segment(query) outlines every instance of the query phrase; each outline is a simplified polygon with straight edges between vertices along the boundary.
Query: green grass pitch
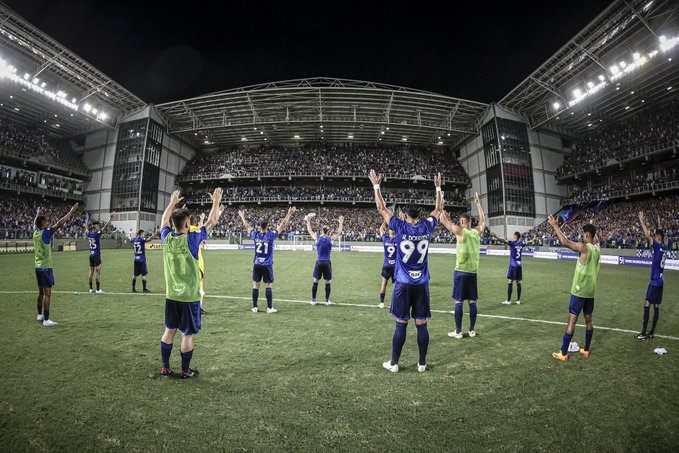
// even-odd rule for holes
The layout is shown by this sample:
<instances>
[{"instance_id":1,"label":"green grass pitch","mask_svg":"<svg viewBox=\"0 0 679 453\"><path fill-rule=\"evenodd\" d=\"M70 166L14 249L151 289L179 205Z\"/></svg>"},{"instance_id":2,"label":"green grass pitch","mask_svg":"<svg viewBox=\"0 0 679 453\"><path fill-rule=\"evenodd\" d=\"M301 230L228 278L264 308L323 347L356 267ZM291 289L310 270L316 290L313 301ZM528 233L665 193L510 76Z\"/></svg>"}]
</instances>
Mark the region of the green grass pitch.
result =
<instances>
[{"instance_id":1,"label":"green grass pitch","mask_svg":"<svg viewBox=\"0 0 679 453\"><path fill-rule=\"evenodd\" d=\"M550 358L560 344L564 325L484 316L477 319L477 338L451 339L446 334L453 326L450 297L454 256L430 255L432 310L428 370L421 374L416 371L417 353L416 330L411 323L399 373L391 374L380 366L390 355L394 322L386 309L339 304L377 304L382 255L366 253L334 253L333 260L334 279L330 307L296 302L309 300L315 256L309 252L276 252L274 298L277 314L250 313L252 251L206 251L206 291L208 296L201 334L196 337L193 364L202 374L189 382L160 378L159 340L163 330L164 284L160 251L149 251L149 286L154 295L131 295L132 251L103 251L102 288L113 295L73 294L87 289L87 255L83 253L54 253L56 290L50 315L60 325L45 329L35 320L36 290L32 254L0 256L0 334L3 360L0 405L0 441L3 451L358 451L579 451L675 451L679 442L679 340L665 337L639 343L630 332L595 329L591 356L587 360L574 353L566 364ZM505 306L507 257L482 257L479 278L479 314L565 322L574 263L525 259L522 305ZM602 265L594 315L594 325L636 331L640 328L643 302L650 269ZM658 334L679 337L679 272L667 272ZM171 363L178 369L179 357L177 340ZM574 341L584 342L584 328L577 328ZM652 353L657 346L670 351L664 357ZM464 332L469 327L465 306ZM260 308L266 304L262 289Z\"/></svg>"}]
</instances>

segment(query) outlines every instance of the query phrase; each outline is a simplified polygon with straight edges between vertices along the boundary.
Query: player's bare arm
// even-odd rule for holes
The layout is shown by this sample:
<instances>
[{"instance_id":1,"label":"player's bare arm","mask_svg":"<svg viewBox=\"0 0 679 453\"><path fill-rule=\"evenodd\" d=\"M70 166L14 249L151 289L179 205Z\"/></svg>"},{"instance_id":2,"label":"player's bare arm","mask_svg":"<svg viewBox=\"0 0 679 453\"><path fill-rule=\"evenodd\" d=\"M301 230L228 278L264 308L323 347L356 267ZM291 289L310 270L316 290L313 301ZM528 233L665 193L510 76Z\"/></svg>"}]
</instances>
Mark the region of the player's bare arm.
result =
<instances>
[{"instance_id":1,"label":"player's bare arm","mask_svg":"<svg viewBox=\"0 0 679 453\"><path fill-rule=\"evenodd\" d=\"M290 207L285 217L282 221L281 223L278 227L276 231L280 234L287 226L288 225L292 215L296 212L296 207Z\"/></svg>"},{"instance_id":2,"label":"player's bare arm","mask_svg":"<svg viewBox=\"0 0 679 453\"><path fill-rule=\"evenodd\" d=\"M205 224L204 228L209 232L216 226L219 220L220 212L220 205L223 193L222 188L218 187L214 191L210 196L212 200L212 207L208 217L207 223Z\"/></svg>"},{"instance_id":3,"label":"player's bare arm","mask_svg":"<svg viewBox=\"0 0 679 453\"><path fill-rule=\"evenodd\" d=\"M430 216L440 220L440 215L443 209L443 193L441 189L441 185L442 177L440 172L434 177L434 182L436 193L436 197L435 208L430 214Z\"/></svg>"},{"instance_id":4,"label":"player's bare arm","mask_svg":"<svg viewBox=\"0 0 679 453\"><path fill-rule=\"evenodd\" d=\"M639 218L644 234L645 237L650 247L654 246L653 245L653 239L648 229L646 224L645 213L641 210L638 214ZM658 219L658 226L659 224L659 217Z\"/></svg>"},{"instance_id":5,"label":"player's bare arm","mask_svg":"<svg viewBox=\"0 0 679 453\"><path fill-rule=\"evenodd\" d=\"M343 230L344 216L340 215L338 221L338 228L335 234L333 234L331 238L334 242L338 237L341 236Z\"/></svg>"},{"instance_id":6,"label":"player's bare arm","mask_svg":"<svg viewBox=\"0 0 679 453\"><path fill-rule=\"evenodd\" d=\"M381 181L382 177L375 172L372 168L369 173L369 178L374 187L375 198L377 209L380 214L384 220L388 224L393 216L393 213L387 208L381 193L380 186Z\"/></svg>"},{"instance_id":7,"label":"player's bare arm","mask_svg":"<svg viewBox=\"0 0 679 453\"><path fill-rule=\"evenodd\" d=\"M57 222L52 228L53 232L55 232L62 228L63 226L74 213L78 211L79 205L78 203L75 203L66 215L57 221Z\"/></svg>"},{"instance_id":8,"label":"player's bare arm","mask_svg":"<svg viewBox=\"0 0 679 453\"><path fill-rule=\"evenodd\" d=\"M380 226L379 231L380 236L382 236L386 233L386 229L387 225L385 221L384 220Z\"/></svg>"},{"instance_id":9,"label":"player's bare arm","mask_svg":"<svg viewBox=\"0 0 679 453\"><path fill-rule=\"evenodd\" d=\"M249 222L247 220L245 216L245 212L243 210L239 210L238 212L239 216L241 219L244 227L248 233L252 231L253 231L253 229Z\"/></svg>"},{"instance_id":10,"label":"player's bare arm","mask_svg":"<svg viewBox=\"0 0 679 453\"><path fill-rule=\"evenodd\" d=\"M490 235L492 237L499 241L499 242L504 244L508 244L508 240L499 235L493 232L491 232Z\"/></svg>"},{"instance_id":11,"label":"player's bare arm","mask_svg":"<svg viewBox=\"0 0 679 453\"><path fill-rule=\"evenodd\" d=\"M304 218L306 219L307 231L314 241L316 241L318 237L317 238L317 233L313 231L313 229L311 225L311 220L313 216L309 214Z\"/></svg>"},{"instance_id":12,"label":"player's bare arm","mask_svg":"<svg viewBox=\"0 0 679 453\"><path fill-rule=\"evenodd\" d=\"M483 211L478 193L475 193L475 195L474 199L479 215L479 221L477 226L476 229L482 235L485 229L485 215Z\"/></svg>"},{"instance_id":13,"label":"player's bare arm","mask_svg":"<svg viewBox=\"0 0 679 453\"><path fill-rule=\"evenodd\" d=\"M172 216L172 212L174 211L176 205L183 199L180 195L180 190L175 190L172 194L169 202L163 214L161 222L161 227L170 227L170 221Z\"/></svg>"},{"instance_id":14,"label":"player's bare arm","mask_svg":"<svg viewBox=\"0 0 679 453\"><path fill-rule=\"evenodd\" d=\"M110 225L116 213L114 212L116 211L112 211L109 219L101 231L106 232Z\"/></svg>"},{"instance_id":15,"label":"player's bare arm","mask_svg":"<svg viewBox=\"0 0 679 453\"><path fill-rule=\"evenodd\" d=\"M443 210L440 215L439 219L441 224L449 231L458 236L462 236L462 228L458 225L452 222L450 215L447 211Z\"/></svg>"},{"instance_id":16,"label":"player's bare arm","mask_svg":"<svg viewBox=\"0 0 679 453\"><path fill-rule=\"evenodd\" d=\"M563 233L560 228L558 223L558 219L550 215L547 220L554 230L558 238L562 245L568 248L581 254L581 257L584 256L586 262L587 249L586 244L581 242L574 242L569 240Z\"/></svg>"}]
</instances>

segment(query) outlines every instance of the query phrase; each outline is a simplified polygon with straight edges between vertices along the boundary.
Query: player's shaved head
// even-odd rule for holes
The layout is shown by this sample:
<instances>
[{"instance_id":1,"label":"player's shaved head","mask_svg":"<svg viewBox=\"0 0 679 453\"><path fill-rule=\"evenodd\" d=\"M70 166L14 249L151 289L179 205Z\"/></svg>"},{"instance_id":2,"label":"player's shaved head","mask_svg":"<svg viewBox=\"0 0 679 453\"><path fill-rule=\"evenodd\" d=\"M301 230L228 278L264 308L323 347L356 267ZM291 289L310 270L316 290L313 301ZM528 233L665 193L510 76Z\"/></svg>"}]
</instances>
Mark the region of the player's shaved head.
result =
<instances>
[{"instance_id":1,"label":"player's shaved head","mask_svg":"<svg viewBox=\"0 0 679 453\"><path fill-rule=\"evenodd\" d=\"M586 224L583 228L585 235L589 234L589 240L586 242L592 242L594 238L596 235L596 227L592 224Z\"/></svg>"},{"instance_id":2,"label":"player's shaved head","mask_svg":"<svg viewBox=\"0 0 679 453\"><path fill-rule=\"evenodd\" d=\"M471 215L467 213L462 213L460 216L460 224L463 225L467 225L471 226Z\"/></svg>"},{"instance_id":3,"label":"player's shaved head","mask_svg":"<svg viewBox=\"0 0 679 453\"><path fill-rule=\"evenodd\" d=\"M42 215L40 215L36 217L35 222L35 227L38 228L43 228L46 221L46 217Z\"/></svg>"},{"instance_id":4,"label":"player's shaved head","mask_svg":"<svg viewBox=\"0 0 679 453\"><path fill-rule=\"evenodd\" d=\"M174 226L177 231L188 229L189 225L189 221L191 214L189 210L185 208L181 208L179 209L175 209L172 214L172 222Z\"/></svg>"}]
</instances>

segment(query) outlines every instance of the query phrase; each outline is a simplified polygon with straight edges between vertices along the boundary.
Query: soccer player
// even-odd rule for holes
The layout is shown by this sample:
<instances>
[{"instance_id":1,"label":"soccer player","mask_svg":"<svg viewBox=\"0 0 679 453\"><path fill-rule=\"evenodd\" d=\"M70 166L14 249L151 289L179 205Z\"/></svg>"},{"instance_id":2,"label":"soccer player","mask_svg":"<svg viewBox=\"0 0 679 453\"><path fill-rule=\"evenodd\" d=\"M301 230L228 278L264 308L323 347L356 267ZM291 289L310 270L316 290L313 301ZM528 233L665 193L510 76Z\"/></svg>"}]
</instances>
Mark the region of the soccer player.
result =
<instances>
[{"instance_id":1,"label":"soccer player","mask_svg":"<svg viewBox=\"0 0 679 453\"><path fill-rule=\"evenodd\" d=\"M274 241L287 226L293 213L297 211L295 207L289 207L287 214L278 227L274 231L269 231L268 221L260 222L260 230L256 231L245 218L245 214L243 210L238 211L244 226L255 243L255 254L253 263L252 284L252 313L258 313L258 300L260 283L263 279L266 287L265 291L267 302L267 313L276 313L278 310L272 307L272 285L274 281L273 263Z\"/></svg>"},{"instance_id":2,"label":"soccer player","mask_svg":"<svg viewBox=\"0 0 679 453\"><path fill-rule=\"evenodd\" d=\"M169 364L174 338L178 328L182 334L180 351L181 359L181 380L198 376L198 370L190 368L193 351L193 335L198 334L201 326L200 305L200 271L198 267L198 251L201 243L208 237L208 233L217 224L219 217L219 206L222 195L222 189L217 187L211 195L212 207L206 225L193 233L189 232L191 212L187 209L175 209L176 204L182 199L178 190L173 193L162 218L161 240L163 244L164 273L166 284L165 329L160 344L162 363L161 376L169 376L173 374ZM174 231L170 226L171 219Z\"/></svg>"},{"instance_id":3,"label":"soccer player","mask_svg":"<svg viewBox=\"0 0 679 453\"><path fill-rule=\"evenodd\" d=\"M562 338L561 350L552 354L553 358L563 361L568 361L568 350L580 312L584 313L586 324L586 340L585 347L579 349L580 354L588 358L593 332L592 315L594 307L594 299L600 265L600 255L599 240L596 234L596 227L590 223L584 225L582 237L584 241L575 243L566 238L559 226L558 219L550 215L548 220L562 245L579 253L571 289L571 298L569 308L569 319L566 331Z\"/></svg>"},{"instance_id":4,"label":"soccer player","mask_svg":"<svg viewBox=\"0 0 679 453\"><path fill-rule=\"evenodd\" d=\"M145 253L145 248L146 242L150 242L159 236L159 231L154 232L150 237L144 237L145 231L140 229L137 234L137 236L131 239L134 252L134 267L132 279L132 292L136 292L136 279L140 274L142 278L143 292L147 293L151 292L147 288L147 276L148 272Z\"/></svg>"},{"instance_id":5,"label":"soccer player","mask_svg":"<svg viewBox=\"0 0 679 453\"><path fill-rule=\"evenodd\" d=\"M500 242L509 245L510 249L510 263L507 275L508 288L507 295L507 299L501 304L511 305L511 298L513 287L513 282L516 282L517 286L517 299L516 304L521 304L520 300L521 296L522 266L522 254L523 248L527 245L531 245L538 242L538 238L534 238L530 241L526 242L520 240L521 236L519 232L515 232L512 241L508 241L504 238L492 232L491 231L491 236Z\"/></svg>"},{"instance_id":6,"label":"soccer player","mask_svg":"<svg viewBox=\"0 0 679 453\"><path fill-rule=\"evenodd\" d=\"M201 315L208 314L204 309L204 298L205 294L204 287L204 281L205 269L203 256L202 252L205 247L205 242L203 241L200 245L198 252L198 265L200 273L200 311ZM190 226L189 231L190 233L198 231L204 224L205 214L201 213L199 220L194 214L191 214L190 219ZM220 205L220 216L224 208L224 205Z\"/></svg>"},{"instance_id":7,"label":"soccer player","mask_svg":"<svg viewBox=\"0 0 679 453\"><path fill-rule=\"evenodd\" d=\"M63 218L59 219L55 225L50 228L49 223L46 217L40 214L41 208L37 209L36 216L34 222L33 240L35 257L35 271L39 292L37 303L37 320L42 322L43 326L48 327L56 326L58 323L50 319L49 312L50 311L52 288L54 284L53 267L51 248L51 243L55 232L59 230L78 209L78 204L75 204L71 209Z\"/></svg>"},{"instance_id":8,"label":"soccer player","mask_svg":"<svg viewBox=\"0 0 679 453\"><path fill-rule=\"evenodd\" d=\"M338 228L335 234L330 235L330 226L322 226L322 232L320 236L312 230L311 221L314 215L307 215L306 218L308 232L316 244L317 252L317 260L312 275L313 277L311 305L316 305L316 298L319 281L322 277L325 281L325 305L327 306L331 304L330 298L332 274L331 255L333 242L342 234L344 217L340 215L338 221Z\"/></svg>"},{"instance_id":9,"label":"soccer player","mask_svg":"<svg viewBox=\"0 0 679 453\"><path fill-rule=\"evenodd\" d=\"M441 174L436 175L434 182L436 190L436 206L427 219L420 219L420 208L414 205L405 209L405 221L394 215L386 206L380 190L381 175L377 175L374 170L370 170L369 177L374 189L376 205L379 213L395 233L396 245L396 256L395 279L390 312L396 320L396 327L392 342L392 358L382 364L390 372L399 372L398 362L406 339L408 322L413 316L417 330L417 340L419 349L418 372L424 372L426 368L426 358L429 342L427 320L431 317L429 288L428 253L430 238L438 220L442 207Z\"/></svg>"},{"instance_id":10,"label":"soccer player","mask_svg":"<svg viewBox=\"0 0 679 453\"><path fill-rule=\"evenodd\" d=\"M96 275L96 293L101 295L104 291L100 289L100 277L102 261L101 260L101 255L100 240L102 233L106 232L115 214L113 210L108 221L103 228L100 228L100 221L95 221L89 222L89 217L87 213L85 219L86 237L88 238L90 251L89 260L89 270L88 274L89 288L89 293L94 293L92 282L93 275Z\"/></svg>"},{"instance_id":11,"label":"soccer player","mask_svg":"<svg viewBox=\"0 0 679 453\"><path fill-rule=\"evenodd\" d=\"M653 250L653 256L650 281L645 298L642 331L637 335L637 339L642 340L649 338L653 338L659 316L660 305L662 301L664 282L664 277L663 275L666 257L669 248L665 243L664 231L661 227L660 218L658 218L658 224L655 233L655 238L652 238L646 225L643 211L639 213L639 219L646 239L649 245ZM652 327L650 331L646 333L649 317L650 305L653 305L654 313Z\"/></svg>"},{"instance_id":12,"label":"soccer player","mask_svg":"<svg viewBox=\"0 0 679 453\"><path fill-rule=\"evenodd\" d=\"M397 243L395 238L396 234L390 227L389 229L386 222L383 222L380 227L379 231L381 236L384 248L384 260L381 275L380 302L378 306L380 308L384 308L384 302L387 284L390 278L395 283L394 279L396 262L396 245ZM388 234L386 234L387 228L388 228Z\"/></svg>"},{"instance_id":13,"label":"soccer player","mask_svg":"<svg viewBox=\"0 0 679 453\"><path fill-rule=\"evenodd\" d=\"M472 229L471 224L472 220L470 215L466 213L461 214L458 225L454 224L446 211L442 212L440 221L442 225L456 236L456 264L453 277L453 284L452 299L455 305L454 313L455 319L455 330L448 333L448 336L459 339L463 338L462 330L463 304L464 300L468 300L470 316L469 337L475 337L475 324L477 316L477 301L478 297L477 276L480 258L480 236L483 232L485 227L485 216L477 193L475 193L475 201L479 215L479 221L477 227Z\"/></svg>"}]
</instances>

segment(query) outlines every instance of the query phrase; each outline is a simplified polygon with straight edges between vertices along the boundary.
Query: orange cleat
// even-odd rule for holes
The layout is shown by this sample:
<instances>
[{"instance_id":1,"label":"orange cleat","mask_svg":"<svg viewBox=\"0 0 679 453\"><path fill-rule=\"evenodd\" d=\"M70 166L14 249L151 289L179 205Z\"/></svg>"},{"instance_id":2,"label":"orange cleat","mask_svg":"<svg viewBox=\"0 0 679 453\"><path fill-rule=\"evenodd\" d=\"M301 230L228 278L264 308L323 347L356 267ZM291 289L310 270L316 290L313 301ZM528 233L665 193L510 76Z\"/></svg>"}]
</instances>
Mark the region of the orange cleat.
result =
<instances>
[{"instance_id":1,"label":"orange cleat","mask_svg":"<svg viewBox=\"0 0 679 453\"><path fill-rule=\"evenodd\" d=\"M560 350L557 352L552 353L552 357L555 359L562 361L567 361L568 359L568 355L563 355L561 351Z\"/></svg>"},{"instance_id":2,"label":"orange cleat","mask_svg":"<svg viewBox=\"0 0 679 453\"><path fill-rule=\"evenodd\" d=\"M583 357L588 358L590 353L590 352L584 349L585 348L581 348L580 347L579 352Z\"/></svg>"}]
</instances>

